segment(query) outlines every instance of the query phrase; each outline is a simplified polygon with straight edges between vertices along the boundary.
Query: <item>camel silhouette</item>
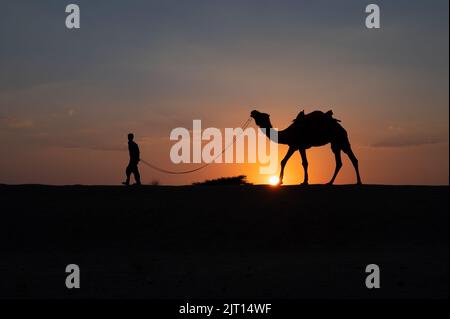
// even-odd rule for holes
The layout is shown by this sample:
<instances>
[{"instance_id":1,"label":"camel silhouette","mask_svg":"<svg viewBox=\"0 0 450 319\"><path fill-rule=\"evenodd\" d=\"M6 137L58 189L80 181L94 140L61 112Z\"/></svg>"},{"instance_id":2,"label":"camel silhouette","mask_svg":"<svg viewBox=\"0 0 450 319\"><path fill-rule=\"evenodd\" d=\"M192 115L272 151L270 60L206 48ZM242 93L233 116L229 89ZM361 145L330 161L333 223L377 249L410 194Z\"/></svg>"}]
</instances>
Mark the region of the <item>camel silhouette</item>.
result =
<instances>
[{"instance_id":1,"label":"camel silhouette","mask_svg":"<svg viewBox=\"0 0 450 319\"><path fill-rule=\"evenodd\" d=\"M331 110L325 113L320 111L316 111L306 114L302 110L298 115L291 125L287 128L278 132L278 138L274 141L280 144L285 144L289 146L287 153L281 162L281 168L279 182L282 185L285 165L296 150L300 153L304 170L304 178L303 185L308 185L308 163L306 154L306 150L312 147L322 146L331 143L331 148L335 156L336 166L332 179L327 183L332 185L342 166L341 150L350 158L355 170L357 179L357 184L361 184L361 180L358 165L358 161L351 148L346 130L339 124L339 120L332 117L333 113ZM270 115L253 110L251 116L259 127L264 130L269 139L274 140L271 134L272 125L270 121Z\"/></svg>"}]
</instances>

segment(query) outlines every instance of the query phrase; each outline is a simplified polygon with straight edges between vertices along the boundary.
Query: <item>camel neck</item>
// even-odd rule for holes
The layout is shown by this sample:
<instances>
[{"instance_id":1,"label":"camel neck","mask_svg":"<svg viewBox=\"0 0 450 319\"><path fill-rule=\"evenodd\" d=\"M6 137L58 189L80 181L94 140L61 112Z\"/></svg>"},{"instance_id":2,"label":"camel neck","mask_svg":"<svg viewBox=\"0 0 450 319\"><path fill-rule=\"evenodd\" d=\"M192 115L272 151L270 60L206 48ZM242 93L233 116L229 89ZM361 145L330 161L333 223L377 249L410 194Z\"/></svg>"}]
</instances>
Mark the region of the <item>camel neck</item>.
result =
<instances>
[{"instance_id":1,"label":"camel neck","mask_svg":"<svg viewBox=\"0 0 450 319\"><path fill-rule=\"evenodd\" d=\"M286 133L286 130L279 131L275 129L272 128L272 125L268 126L270 127L265 128L261 128L265 134L270 140L279 144L288 144L288 137Z\"/></svg>"}]
</instances>

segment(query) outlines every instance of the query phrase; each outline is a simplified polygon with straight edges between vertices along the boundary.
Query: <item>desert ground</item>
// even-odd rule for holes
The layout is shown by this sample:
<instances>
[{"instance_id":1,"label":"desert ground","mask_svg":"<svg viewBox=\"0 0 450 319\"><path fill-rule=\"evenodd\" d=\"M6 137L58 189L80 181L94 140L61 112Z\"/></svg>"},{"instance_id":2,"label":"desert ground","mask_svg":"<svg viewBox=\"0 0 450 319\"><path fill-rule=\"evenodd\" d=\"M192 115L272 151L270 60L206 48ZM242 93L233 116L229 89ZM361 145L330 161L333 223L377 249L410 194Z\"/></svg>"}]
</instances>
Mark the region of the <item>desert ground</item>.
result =
<instances>
[{"instance_id":1,"label":"desert ground","mask_svg":"<svg viewBox=\"0 0 450 319\"><path fill-rule=\"evenodd\" d=\"M1 201L0 244L0 298L147 298L158 299L181 298L259 298L263 299L368 298L448 298L449 243L448 218L449 186L385 186L379 185L349 186L285 186L278 188L267 186L145 186L140 187L84 186L1 185L0 189ZM365 287L365 266L374 263L381 269L381 289L370 290ZM67 264L78 264L81 270L81 288L69 290L65 285Z\"/></svg>"}]
</instances>

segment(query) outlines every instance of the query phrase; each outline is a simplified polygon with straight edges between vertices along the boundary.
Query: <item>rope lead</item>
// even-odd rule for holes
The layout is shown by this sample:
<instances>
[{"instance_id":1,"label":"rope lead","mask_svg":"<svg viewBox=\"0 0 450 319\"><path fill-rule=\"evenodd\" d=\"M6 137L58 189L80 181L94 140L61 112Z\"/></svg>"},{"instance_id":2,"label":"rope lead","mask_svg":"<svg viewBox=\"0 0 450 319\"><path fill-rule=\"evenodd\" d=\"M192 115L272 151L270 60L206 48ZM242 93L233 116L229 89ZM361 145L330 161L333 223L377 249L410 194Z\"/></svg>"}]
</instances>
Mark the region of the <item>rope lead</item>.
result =
<instances>
[{"instance_id":1,"label":"rope lead","mask_svg":"<svg viewBox=\"0 0 450 319\"><path fill-rule=\"evenodd\" d=\"M218 158L222 156L225 151L230 147L235 144L236 140L236 136L233 137L233 142L224 147L220 154L217 155L212 161L194 169L182 171L173 171L162 168L159 167L146 161L141 159L140 161L149 167L160 172L168 174L176 175L187 174L195 172L207 167L208 166ZM244 130L248 127L252 120L250 116L242 126L241 125L242 131L241 135L242 134Z\"/></svg>"}]
</instances>

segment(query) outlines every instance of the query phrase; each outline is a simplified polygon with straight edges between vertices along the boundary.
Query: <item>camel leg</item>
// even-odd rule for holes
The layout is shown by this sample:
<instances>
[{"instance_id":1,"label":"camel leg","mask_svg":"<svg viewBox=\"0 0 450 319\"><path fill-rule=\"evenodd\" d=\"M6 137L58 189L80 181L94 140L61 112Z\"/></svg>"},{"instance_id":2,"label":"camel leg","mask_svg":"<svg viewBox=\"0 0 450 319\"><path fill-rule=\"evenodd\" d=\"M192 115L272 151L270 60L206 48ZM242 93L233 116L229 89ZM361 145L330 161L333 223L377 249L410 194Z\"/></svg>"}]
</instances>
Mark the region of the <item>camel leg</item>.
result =
<instances>
[{"instance_id":1,"label":"camel leg","mask_svg":"<svg viewBox=\"0 0 450 319\"><path fill-rule=\"evenodd\" d=\"M284 169L286 164L295 151L295 149L291 147L290 146L285 156L281 162L281 168L279 180L279 184L282 184L283 180L284 173Z\"/></svg>"},{"instance_id":2,"label":"camel leg","mask_svg":"<svg viewBox=\"0 0 450 319\"><path fill-rule=\"evenodd\" d=\"M308 170L307 172L308 167L308 163L306 154L306 150L304 149L299 149L300 155L301 155L303 170L304 168L304 180L302 184L303 185L308 185Z\"/></svg>"},{"instance_id":3,"label":"camel leg","mask_svg":"<svg viewBox=\"0 0 450 319\"><path fill-rule=\"evenodd\" d=\"M332 185L334 182L342 166L341 154L341 150L339 149L333 149L333 153L335 154L335 158L336 164L335 170L332 178L328 183L328 185Z\"/></svg>"},{"instance_id":4,"label":"camel leg","mask_svg":"<svg viewBox=\"0 0 450 319\"><path fill-rule=\"evenodd\" d=\"M347 155L351 161L354 167L357 177L357 183L358 185L362 184L359 171L358 161L352 150L350 146L347 147L349 148L344 149L344 151Z\"/></svg>"}]
</instances>

